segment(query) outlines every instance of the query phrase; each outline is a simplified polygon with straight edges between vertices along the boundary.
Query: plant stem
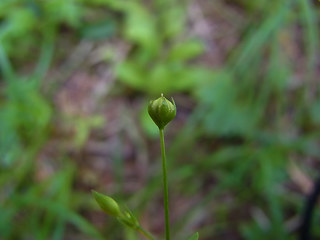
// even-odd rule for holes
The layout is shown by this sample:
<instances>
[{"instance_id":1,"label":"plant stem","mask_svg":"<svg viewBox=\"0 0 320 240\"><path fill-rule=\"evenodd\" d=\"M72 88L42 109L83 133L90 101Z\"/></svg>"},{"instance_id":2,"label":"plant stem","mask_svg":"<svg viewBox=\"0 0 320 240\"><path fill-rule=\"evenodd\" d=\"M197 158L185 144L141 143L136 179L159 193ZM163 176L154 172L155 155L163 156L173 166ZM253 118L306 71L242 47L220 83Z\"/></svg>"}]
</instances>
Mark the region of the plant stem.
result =
<instances>
[{"instance_id":1,"label":"plant stem","mask_svg":"<svg viewBox=\"0 0 320 240\"><path fill-rule=\"evenodd\" d=\"M137 230L142 234L148 239L151 240L155 240L155 238L147 231L140 226L139 226Z\"/></svg>"},{"instance_id":2,"label":"plant stem","mask_svg":"<svg viewBox=\"0 0 320 240\"><path fill-rule=\"evenodd\" d=\"M160 135L161 149L162 161L163 179L164 200L165 216L165 224L166 240L170 240L169 217L169 213L168 194L168 190L167 171L166 163L165 148L164 137L164 133L163 129L159 129Z\"/></svg>"}]
</instances>

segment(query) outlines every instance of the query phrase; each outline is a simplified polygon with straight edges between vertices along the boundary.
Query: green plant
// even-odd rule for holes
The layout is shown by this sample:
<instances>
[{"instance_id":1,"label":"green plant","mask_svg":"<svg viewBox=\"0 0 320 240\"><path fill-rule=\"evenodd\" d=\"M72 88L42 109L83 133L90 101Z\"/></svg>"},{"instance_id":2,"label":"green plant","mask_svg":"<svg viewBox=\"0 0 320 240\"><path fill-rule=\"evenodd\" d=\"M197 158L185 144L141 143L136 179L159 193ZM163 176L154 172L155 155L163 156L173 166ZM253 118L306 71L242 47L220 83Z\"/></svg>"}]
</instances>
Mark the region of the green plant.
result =
<instances>
[{"instance_id":1,"label":"green plant","mask_svg":"<svg viewBox=\"0 0 320 240\"><path fill-rule=\"evenodd\" d=\"M185 27L187 23L186 13L187 7L184 1L154 1L147 5L140 1L132 0L127 2L119 1L106 1L106 5L114 11L122 13L124 17L122 37L131 47L129 52L125 59L115 64L115 72L117 79L131 88L151 94L157 95L162 92L185 91L190 91L201 81L207 78L210 71L205 68L190 62L203 53L205 48L204 44L198 37L189 37L185 32ZM152 9L157 9L155 14Z\"/></svg>"},{"instance_id":2,"label":"green plant","mask_svg":"<svg viewBox=\"0 0 320 240\"><path fill-rule=\"evenodd\" d=\"M59 43L61 34L61 28L65 26L67 34L79 34L80 37L88 39L97 39L110 36L115 32L115 25L108 13L96 14L94 18L90 18L91 12L97 7L105 6L105 1L101 1L81 0L82 1L67 0L63 1L59 0L46 1L32 0L16 0L12 1L5 0L0 2L0 41L7 53L9 57L17 61L32 63L32 60L35 52L39 52L38 44L44 40L48 42Z\"/></svg>"},{"instance_id":3,"label":"green plant","mask_svg":"<svg viewBox=\"0 0 320 240\"><path fill-rule=\"evenodd\" d=\"M0 46L0 67L3 80L0 90L0 194L0 239L27 239L31 238L40 240L51 239L62 240L66 234L69 225L71 224L85 234L103 240L102 236L84 217L77 213L79 206L76 202L79 194L73 188L73 182L75 178L75 167L65 155L60 155L55 161L57 168L54 174L39 177L38 172L39 164L42 160L39 156L49 138L52 127L53 108L48 99L41 91L41 81L51 61L52 45L46 42L42 46L41 55L34 71L30 76L20 76L14 69L1 43Z\"/></svg>"},{"instance_id":4,"label":"green plant","mask_svg":"<svg viewBox=\"0 0 320 240\"><path fill-rule=\"evenodd\" d=\"M151 117L159 129L160 138L161 146L162 166L163 176L164 203L165 211L165 216L166 236L166 240L170 240L170 233L169 214L168 191L167 169L166 162L165 146L164 139L164 127L175 117L176 113L176 108L173 98L172 103L169 101L161 94L161 97L156 100L149 102L148 112Z\"/></svg>"},{"instance_id":5,"label":"green plant","mask_svg":"<svg viewBox=\"0 0 320 240\"><path fill-rule=\"evenodd\" d=\"M150 116L159 129L160 140L161 144L162 169L163 177L164 209L165 207L165 239L170 240L170 233L169 210L168 185L167 168L165 148L164 133L164 129L167 124L175 118L176 114L176 106L174 101L172 97L172 102L168 101L161 93L161 97L157 99L150 102L148 108L148 112ZM92 191L95 199L99 205L102 210L107 214L116 217L120 222L129 227L140 232L147 238L151 240L156 239L149 232L142 228L137 219L130 210L125 210L121 209L115 200L108 196L102 194L95 191ZM188 240L198 240L198 233L194 233Z\"/></svg>"}]
</instances>

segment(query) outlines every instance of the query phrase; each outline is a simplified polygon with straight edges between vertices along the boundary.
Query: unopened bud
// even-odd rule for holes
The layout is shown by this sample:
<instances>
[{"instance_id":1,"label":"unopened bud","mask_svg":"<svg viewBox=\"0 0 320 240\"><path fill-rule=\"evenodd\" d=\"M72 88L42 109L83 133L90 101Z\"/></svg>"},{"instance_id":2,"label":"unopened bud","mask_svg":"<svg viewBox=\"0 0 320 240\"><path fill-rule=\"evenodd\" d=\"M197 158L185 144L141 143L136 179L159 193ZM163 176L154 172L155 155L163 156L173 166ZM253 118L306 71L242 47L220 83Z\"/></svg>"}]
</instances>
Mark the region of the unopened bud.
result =
<instances>
[{"instance_id":1,"label":"unopened bud","mask_svg":"<svg viewBox=\"0 0 320 240\"><path fill-rule=\"evenodd\" d=\"M116 201L110 197L107 196L92 190L92 193L96 201L99 205L102 210L107 214L117 217L121 215L121 211Z\"/></svg>"},{"instance_id":2,"label":"unopened bud","mask_svg":"<svg viewBox=\"0 0 320 240\"><path fill-rule=\"evenodd\" d=\"M172 97L172 102L171 102L164 97L162 93L161 95L162 96L155 100L150 101L148 108L148 112L150 116L158 127L160 128L158 129L164 129L165 126L172 120L173 120L176 115L176 106L174 101Z\"/></svg>"}]
</instances>

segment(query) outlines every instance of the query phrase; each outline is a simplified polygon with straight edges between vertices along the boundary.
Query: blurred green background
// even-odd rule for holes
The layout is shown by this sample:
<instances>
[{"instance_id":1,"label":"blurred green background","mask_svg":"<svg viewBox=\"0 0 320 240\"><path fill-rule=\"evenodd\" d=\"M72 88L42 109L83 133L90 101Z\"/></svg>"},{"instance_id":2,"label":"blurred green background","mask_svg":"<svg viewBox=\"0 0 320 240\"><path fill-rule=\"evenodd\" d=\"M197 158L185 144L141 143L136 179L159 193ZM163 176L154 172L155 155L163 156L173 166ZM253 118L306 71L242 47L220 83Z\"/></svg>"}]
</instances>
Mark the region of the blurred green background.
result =
<instances>
[{"instance_id":1,"label":"blurred green background","mask_svg":"<svg viewBox=\"0 0 320 240\"><path fill-rule=\"evenodd\" d=\"M133 210L143 226L160 237L164 234L160 150L157 129L147 114L146 107L149 100L158 97L162 92L167 97L174 97L178 109L177 118L165 129L169 166L170 207L173 239L184 240L195 231L199 231L201 240L283 240L296 239L305 196L311 189L313 180L319 171L320 146L319 45L319 23L320 5L317 1L295 0L152 0L0 0L0 239L78 240L85 239L137 240L142 238L99 210L90 193L91 188L109 195ZM320 228L313 228L314 235L320 238Z\"/></svg>"}]
</instances>

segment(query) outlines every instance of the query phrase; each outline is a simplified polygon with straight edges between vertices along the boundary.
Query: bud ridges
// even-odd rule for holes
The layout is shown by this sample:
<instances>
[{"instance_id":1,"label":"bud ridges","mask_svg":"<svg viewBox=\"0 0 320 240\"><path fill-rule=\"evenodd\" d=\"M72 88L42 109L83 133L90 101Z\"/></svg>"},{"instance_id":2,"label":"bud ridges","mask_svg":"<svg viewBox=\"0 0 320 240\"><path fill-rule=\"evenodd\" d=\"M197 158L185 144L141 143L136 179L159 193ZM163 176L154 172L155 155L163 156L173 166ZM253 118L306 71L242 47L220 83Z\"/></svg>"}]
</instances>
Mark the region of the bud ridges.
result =
<instances>
[{"instance_id":1,"label":"bud ridges","mask_svg":"<svg viewBox=\"0 0 320 240\"><path fill-rule=\"evenodd\" d=\"M159 128L161 130L172 120L173 120L176 115L176 106L174 101L172 97L172 103L161 94L161 95L162 96L155 100L150 101L148 108L148 112L150 116L155 123Z\"/></svg>"}]
</instances>

